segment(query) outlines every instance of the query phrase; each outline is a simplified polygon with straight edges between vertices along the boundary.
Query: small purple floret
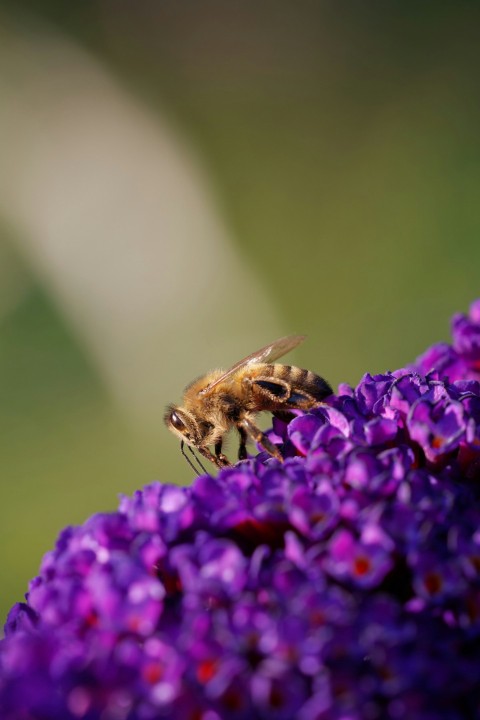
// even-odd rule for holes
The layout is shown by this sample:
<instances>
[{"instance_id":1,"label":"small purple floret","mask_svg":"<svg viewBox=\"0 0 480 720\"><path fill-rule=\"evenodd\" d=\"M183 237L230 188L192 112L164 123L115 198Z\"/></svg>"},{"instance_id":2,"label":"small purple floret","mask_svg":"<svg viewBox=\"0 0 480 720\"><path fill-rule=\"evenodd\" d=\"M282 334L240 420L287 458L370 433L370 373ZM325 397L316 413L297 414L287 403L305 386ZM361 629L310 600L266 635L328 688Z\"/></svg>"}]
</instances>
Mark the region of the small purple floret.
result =
<instances>
[{"instance_id":1,"label":"small purple floret","mask_svg":"<svg viewBox=\"0 0 480 720\"><path fill-rule=\"evenodd\" d=\"M202 475L188 488L154 482L121 501L118 512L95 515L80 527L66 528L32 580L25 600L11 609L0 646L0 719L5 720L320 720L475 720L480 711L480 300L453 320L453 344L435 344L409 367L377 375L365 374L356 388L343 384L321 407L286 422L275 418L268 436L283 451L284 464L264 452L214 476Z\"/></svg>"}]
</instances>

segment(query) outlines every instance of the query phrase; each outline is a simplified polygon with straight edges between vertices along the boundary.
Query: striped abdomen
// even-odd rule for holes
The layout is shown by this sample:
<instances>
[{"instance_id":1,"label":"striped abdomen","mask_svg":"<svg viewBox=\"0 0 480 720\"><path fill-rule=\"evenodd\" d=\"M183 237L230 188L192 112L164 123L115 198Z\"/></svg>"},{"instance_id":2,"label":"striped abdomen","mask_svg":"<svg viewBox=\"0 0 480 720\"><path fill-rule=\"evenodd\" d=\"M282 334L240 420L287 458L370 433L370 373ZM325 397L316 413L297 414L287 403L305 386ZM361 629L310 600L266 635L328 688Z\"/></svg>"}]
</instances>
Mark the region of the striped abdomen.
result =
<instances>
[{"instance_id":1,"label":"striped abdomen","mask_svg":"<svg viewBox=\"0 0 480 720\"><path fill-rule=\"evenodd\" d=\"M294 366L278 364L260 364L256 366L254 375L251 379L254 386L258 388L257 392L263 392L271 401L275 400L284 406L303 408L312 407L316 402L320 402L333 392L330 385L321 377L311 371Z\"/></svg>"}]
</instances>

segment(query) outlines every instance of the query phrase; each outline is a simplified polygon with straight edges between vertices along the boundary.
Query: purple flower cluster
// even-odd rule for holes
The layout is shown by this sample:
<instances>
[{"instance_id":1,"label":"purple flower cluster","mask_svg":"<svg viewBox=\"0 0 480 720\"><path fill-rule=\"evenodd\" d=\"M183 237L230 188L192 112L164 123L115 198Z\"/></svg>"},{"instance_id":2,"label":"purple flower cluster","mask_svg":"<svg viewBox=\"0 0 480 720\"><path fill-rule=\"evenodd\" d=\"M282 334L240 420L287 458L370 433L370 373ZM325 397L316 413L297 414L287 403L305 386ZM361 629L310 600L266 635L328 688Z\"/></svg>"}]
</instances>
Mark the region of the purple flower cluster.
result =
<instances>
[{"instance_id":1,"label":"purple flower cluster","mask_svg":"<svg viewBox=\"0 0 480 720\"><path fill-rule=\"evenodd\" d=\"M280 445L287 460L282 464L263 453L213 476L201 475L189 489L155 483L122 500L117 513L95 515L82 526L64 530L30 586L26 601L11 609L0 646L0 717L4 720L255 720L421 720L480 718L480 301L475 302L469 315L453 318L453 345L434 345L410 368L373 376L366 374L355 389L345 385L320 409L296 417L288 425L275 419L269 437Z\"/></svg>"}]
</instances>

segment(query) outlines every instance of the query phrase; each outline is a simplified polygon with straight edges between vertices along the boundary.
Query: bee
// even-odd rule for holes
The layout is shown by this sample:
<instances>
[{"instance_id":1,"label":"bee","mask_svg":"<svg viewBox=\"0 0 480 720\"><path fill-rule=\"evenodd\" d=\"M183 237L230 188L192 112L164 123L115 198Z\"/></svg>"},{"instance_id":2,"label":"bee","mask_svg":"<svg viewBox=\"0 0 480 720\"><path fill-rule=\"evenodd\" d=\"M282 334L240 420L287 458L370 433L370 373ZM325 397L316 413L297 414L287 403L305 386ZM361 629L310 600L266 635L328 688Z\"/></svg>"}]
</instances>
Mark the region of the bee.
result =
<instances>
[{"instance_id":1,"label":"bee","mask_svg":"<svg viewBox=\"0 0 480 720\"><path fill-rule=\"evenodd\" d=\"M291 419L291 409L308 410L320 404L333 392L328 382L311 371L292 366L272 363L296 347L306 338L303 334L283 337L252 353L226 370L214 370L195 380L185 388L182 405L168 405L164 417L165 424L181 441L181 452L194 470L198 472L184 451L184 444L194 456L193 448L220 469L231 464L222 451L223 439L233 426L237 429L240 439L238 454L239 461L247 458L246 444L248 439L254 440L272 456L282 461L281 452L255 424L256 415L264 410L282 419ZM210 446L214 446L214 453L210 451Z\"/></svg>"}]
</instances>

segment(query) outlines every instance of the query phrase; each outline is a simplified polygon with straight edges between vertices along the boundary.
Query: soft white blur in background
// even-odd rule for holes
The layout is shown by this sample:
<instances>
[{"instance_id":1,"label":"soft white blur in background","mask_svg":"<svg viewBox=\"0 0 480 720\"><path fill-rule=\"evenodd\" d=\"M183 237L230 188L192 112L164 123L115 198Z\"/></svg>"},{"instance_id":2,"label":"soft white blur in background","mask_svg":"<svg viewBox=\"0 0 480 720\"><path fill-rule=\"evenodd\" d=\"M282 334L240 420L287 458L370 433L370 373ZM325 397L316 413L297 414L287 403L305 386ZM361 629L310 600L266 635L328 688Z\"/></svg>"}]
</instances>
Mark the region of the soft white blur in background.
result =
<instances>
[{"instance_id":1,"label":"soft white blur in background","mask_svg":"<svg viewBox=\"0 0 480 720\"><path fill-rule=\"evenodd\" d=\"M282 334L302 332L310 337L288 360L314 369L335 384L408 363L434 341L448 338L448 318L480 294L480 144L479 47L476 36L480 12L472 3L375 5L276 2L231 4L210 0L199 5L97 0L72 3L0 0L0 563L2 567L2 615L21 596L62 526L81 522L94 511L115 509L119 492L130 493L156 477L165 482L190 483L193 477L162 421L165 403L179 400L185 383L212 367L228 365Z\"/></svg>"}]
</instances>

